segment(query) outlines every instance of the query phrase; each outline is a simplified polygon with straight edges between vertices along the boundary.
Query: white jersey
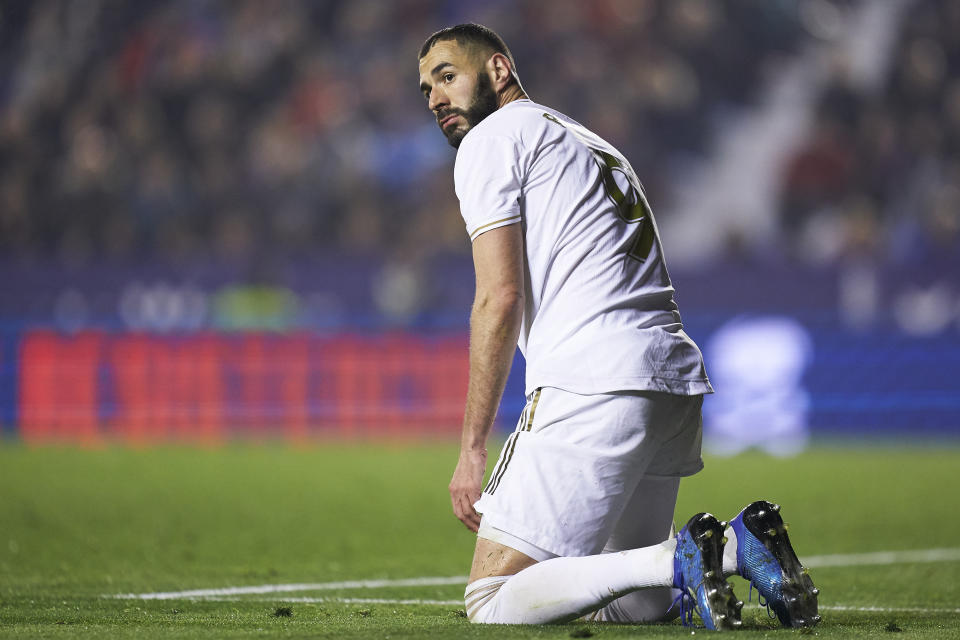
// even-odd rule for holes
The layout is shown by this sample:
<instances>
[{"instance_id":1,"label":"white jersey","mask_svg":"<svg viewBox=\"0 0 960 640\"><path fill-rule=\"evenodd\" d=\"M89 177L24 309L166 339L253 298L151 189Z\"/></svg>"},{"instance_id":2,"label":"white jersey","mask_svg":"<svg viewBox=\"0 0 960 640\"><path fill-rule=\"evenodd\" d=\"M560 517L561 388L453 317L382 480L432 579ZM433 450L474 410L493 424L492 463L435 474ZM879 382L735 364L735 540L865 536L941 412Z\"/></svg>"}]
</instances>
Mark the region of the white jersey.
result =
<instances>
[{"instance_id":1,"label":"white jersey","mask_svg":"<svg viewBox=\"0 0 960 640\"><path fill-rule=\"evenodd\" d=\"M658 233L640 184L626 159L607 142L560 113L526 99L507 103L469 131L458 149L455 168L455 187L471 241L486 231L520 222L525 238L525 306L518 344L526 360L526 393L541 387L554 387L581 394L644 389L688 396L712 392L698 347L684 332L664 261Z\"/></svg>"}]
</instances>

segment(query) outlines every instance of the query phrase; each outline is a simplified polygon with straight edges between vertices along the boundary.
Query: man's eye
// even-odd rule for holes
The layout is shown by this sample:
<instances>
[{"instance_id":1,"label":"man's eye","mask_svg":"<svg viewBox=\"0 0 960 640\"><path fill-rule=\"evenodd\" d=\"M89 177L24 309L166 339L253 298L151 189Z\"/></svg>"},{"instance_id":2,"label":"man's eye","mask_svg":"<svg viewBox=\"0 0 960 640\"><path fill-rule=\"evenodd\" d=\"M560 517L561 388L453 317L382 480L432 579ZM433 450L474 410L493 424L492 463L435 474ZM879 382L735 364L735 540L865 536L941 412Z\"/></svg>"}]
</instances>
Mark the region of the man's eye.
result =
<instances>
[{"instance_id":1,"label":"man's eye","mask_svg":"<svg viewBox=\"0 0 960 640\"><path fill-rule=\"evenodd\" d=\"M455 74L449 73L445 74L444 73L443 80L447 82L451 82Z\"/></svg>"}]
</instances>

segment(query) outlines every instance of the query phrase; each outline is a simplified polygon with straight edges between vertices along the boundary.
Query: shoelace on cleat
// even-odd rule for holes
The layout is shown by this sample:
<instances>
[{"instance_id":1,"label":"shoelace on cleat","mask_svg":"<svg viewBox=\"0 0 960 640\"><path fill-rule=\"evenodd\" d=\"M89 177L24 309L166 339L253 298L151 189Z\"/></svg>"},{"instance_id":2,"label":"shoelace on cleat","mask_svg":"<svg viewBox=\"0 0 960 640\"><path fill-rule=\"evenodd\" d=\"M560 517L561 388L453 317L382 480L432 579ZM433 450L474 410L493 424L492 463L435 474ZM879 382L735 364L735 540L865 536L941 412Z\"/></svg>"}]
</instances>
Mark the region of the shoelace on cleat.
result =
<instances>
[{"instance_id":1,"label":"shoelace on cleat","mask_svg":"<svg viewBox=\"0 0 960 640\"><path fill-rule=\"evenodd\" d=\"M694 626L693 617L695 612L702 617L701 613L694 597L690 595L687 589L683 589L677 597L673 601L670 608L674 608L679 600L681 613L680 614L682 625L686 627Z\"/></svg>"},{"instance_id":2,"label":"shoelace on cleat","mask_svg":"<svg viewBox=\"0 0 960 640\"><path fill-rule=\"evenodd\" d=\"M758 595L758 605L766 608L767 614L770 619L774 619L778 617L775 611L773 611L768 601L765 601L758 587L757 589ZM752 602L752 592L755 586L754 581L749 581L748 602Z\"/></svg>"}]
</instances>

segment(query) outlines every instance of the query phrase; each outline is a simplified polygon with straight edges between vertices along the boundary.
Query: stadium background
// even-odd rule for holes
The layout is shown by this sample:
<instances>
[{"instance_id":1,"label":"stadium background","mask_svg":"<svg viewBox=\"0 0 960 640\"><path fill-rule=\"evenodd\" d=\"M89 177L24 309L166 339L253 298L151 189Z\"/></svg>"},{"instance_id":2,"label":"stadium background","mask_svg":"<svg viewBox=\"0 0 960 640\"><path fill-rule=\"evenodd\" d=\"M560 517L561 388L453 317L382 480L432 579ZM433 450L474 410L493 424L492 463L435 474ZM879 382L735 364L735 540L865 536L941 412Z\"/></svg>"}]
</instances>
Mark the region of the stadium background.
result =
<instances>
[{"instance_id":1,"label":"stadium background","mask_svg":"<svg viewBox=\"0 0 960 640\"><path fill-rule=\"evenodd\" d=\"M643 181L656 214L687 330L702 345L718 393L705 404L711 445L719 450L775 441L791 454L813 437L955 437L960 434L960 22L960 3L931 1L755 0L612 0L267 2L263 1L61 2L4 2L0 16L0 424L6 439L32 442L219 442L237 436L305 441L318 437L456 437L466 382L466 328L473 287L469 248L451 184L453 156L416 90L415 54L426 35L443 25L469 20L491 25L511 45L530 96L585 123L626 153ZM502 423L507 429L522 404L522 361L518 357L504 401Z\"/></svg>"}]
</instances>

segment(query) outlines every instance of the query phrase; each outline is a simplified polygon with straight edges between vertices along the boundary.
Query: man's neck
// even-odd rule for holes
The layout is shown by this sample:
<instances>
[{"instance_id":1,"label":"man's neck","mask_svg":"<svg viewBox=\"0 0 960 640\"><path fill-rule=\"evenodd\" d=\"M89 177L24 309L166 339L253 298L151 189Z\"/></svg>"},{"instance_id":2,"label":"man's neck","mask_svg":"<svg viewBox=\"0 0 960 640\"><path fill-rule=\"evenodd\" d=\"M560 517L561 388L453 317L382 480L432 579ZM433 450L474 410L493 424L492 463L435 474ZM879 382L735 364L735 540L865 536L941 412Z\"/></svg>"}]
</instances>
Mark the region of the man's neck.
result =
<instances>
[{"instance_id":1,"label":"man's neck","mask_svg":"<svg viewBox=\"0 0 960 640\"><path fill-rule=\"evenodd\" d=\"M528 97L522 88L517 84L512 84L505 88L503 92L498 95L498 108L501 108L511 102L521 99L528 99Z\"/></svg>"}]
</instances>

